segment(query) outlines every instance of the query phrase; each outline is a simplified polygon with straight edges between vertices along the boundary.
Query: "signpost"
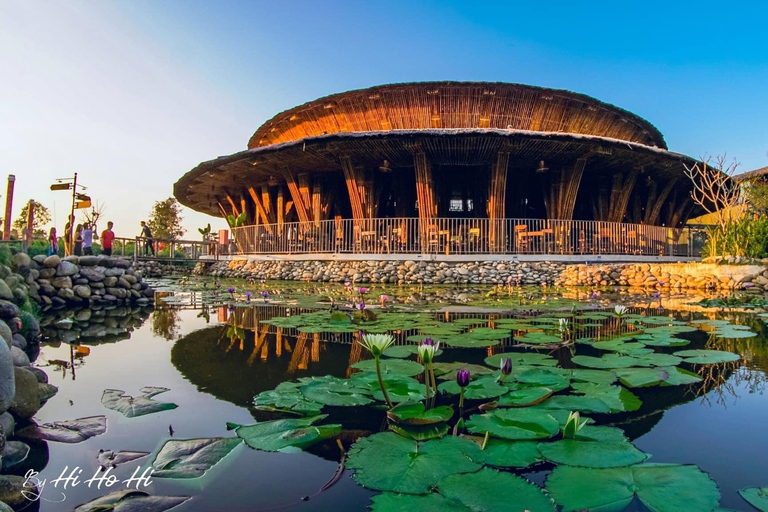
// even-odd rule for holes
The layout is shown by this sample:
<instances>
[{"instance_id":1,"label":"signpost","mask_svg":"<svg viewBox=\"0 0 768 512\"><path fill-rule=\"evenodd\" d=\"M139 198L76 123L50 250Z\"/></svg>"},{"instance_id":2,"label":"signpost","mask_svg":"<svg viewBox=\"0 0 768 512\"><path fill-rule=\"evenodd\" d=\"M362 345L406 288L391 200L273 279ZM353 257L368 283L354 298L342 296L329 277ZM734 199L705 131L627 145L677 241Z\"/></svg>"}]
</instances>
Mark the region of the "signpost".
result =
<instances>
[{"instance_id":1,"label":"signpost","mask_svg":"<svg viewBox=\"0 0 768 512\"><path fill-rule=\"evenodd\" d=\"M72 202L70 214L68 219L69 227L69 232L65 234L68 248L73 247L74 225L74 209L87 208L91 206L91 198L84 194L77 193L77 173L74 173L73 178L65 178L57 180L57 183L51 184L50 189L54 191L59 190L72 190ZM80 185L81 189L86 189L86 187Z\"/></svg>"}]
</instances>

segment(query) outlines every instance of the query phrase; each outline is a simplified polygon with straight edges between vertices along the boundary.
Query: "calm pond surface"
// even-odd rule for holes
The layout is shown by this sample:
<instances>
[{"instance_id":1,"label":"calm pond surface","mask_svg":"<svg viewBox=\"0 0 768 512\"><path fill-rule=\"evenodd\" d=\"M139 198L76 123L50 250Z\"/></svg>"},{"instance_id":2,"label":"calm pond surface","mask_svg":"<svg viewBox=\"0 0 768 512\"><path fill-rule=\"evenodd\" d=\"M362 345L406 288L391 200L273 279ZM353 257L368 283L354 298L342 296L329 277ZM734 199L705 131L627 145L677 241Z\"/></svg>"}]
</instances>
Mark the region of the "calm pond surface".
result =
<instances>
[{"instance_id":1,"label":"calm pond surface","mask_svg":"<svg viewBox=\"0 0 768 512\"><path fill-rule=\"evenodd\" d=\"M66 469L82 468L81 482L99 471L98 450L151 452L147 457L119 465L110 473L124 481L140 466L146 467L168 439L235 438L227 423L245 425L298 416L254 408L254 397L287 381L326 374L344 380L357 373L349 367L371 357L355 342L358 330L395 333L398 345L415 346L419 335L445 340L435 365L456 362L473 370L473 378L486 366L485 389L499 376L498 368L483 361L498 353L542 354L540 361L519 363L505 384L510 391L549 386L554 394L538 407L554 404L558 396L573 397L565 388L582 386L582 398L559 405L560 413L579 409L598 424L620 428L637 449L653 456L646 462L696 465L718 484L723 509L754 510L738 494L739 489L768 486L768 419L766 326L759 314L684 307L685 297L502 288L447 289L443 287L403 289L375 287L362 293L336 285L300 287L281 283L252 284L252 298L216 286L165 282L166 298L155 310L133 310L106 322L68 311L59 316L75 319L74 326L49 320L50 340L42 345L37 361L60 391L35 415L39 424L105 415L107 432L73 445L46 440L34 443L30 458L13 472L23 474L32 467L48 482L37 505L43 511L68 510L125 486L98 489L84 484L56 489L49 483ZM334 436L303 451L284 453L255 450L241 443L199 478L156 478L143 490L153 495L193 497L173 510L218 511L300 510L365 510L377 492L356 483L349 468L327 489L319 492L336 474L342 454ZM348 451L356 438L388 430L384 409L371 406L322 408L330 416L318 424L341 423L341 445ZM603 366L594 360L603 356L645 358L649 353L666 354L659 380L666 380L681 367L683 379L695 374L694 384L628 388L639 377L623 364ZM137 397L145 385L170 389L154 398L179 407L130 418L101 404L104 389L116 389ZM676 351L704 349L739 353L741 360L712 364L694 364L672 355ZM535 464L501 471L525 477L543 488L555 465L539 457ZM344 314L331 321L331 306L358 312L360 300L376 315L353 325ZM568 376L561 386L558 372L541 377L541 368L590 369L575 362L574 357L601 373ZM485 397L481 388L479 400L467 399L465 419L479 412L470 408L498 399L500 393ZM623 385L634 398L595 389ZM457 396L439 395L438 403L456 408ZM416 360L416 354L394 353L390 360ZM614 314L615 303L630 307L620 320ZM615 371L626 378L604 382L603 377ZM636 497L627 510L647 510ZM616 341L597 350L591 343ZM566 330L560 331L559 318L567 318ZM382 310L380 294L387 294Z\"/></svg>"}]
</instances>

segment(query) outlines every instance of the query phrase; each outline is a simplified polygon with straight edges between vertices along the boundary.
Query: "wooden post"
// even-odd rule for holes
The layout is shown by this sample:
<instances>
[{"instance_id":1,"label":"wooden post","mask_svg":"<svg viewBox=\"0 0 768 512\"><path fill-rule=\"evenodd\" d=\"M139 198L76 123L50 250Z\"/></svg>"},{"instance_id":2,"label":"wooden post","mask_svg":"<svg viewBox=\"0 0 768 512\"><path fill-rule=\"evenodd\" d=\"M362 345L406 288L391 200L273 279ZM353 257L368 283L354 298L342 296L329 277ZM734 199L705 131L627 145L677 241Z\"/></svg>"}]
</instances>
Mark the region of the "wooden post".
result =
<instances>
[{"instance_id":1,"label":"wooden post","mask_svg":"<svg viewBox=\"0 0 768 512\"><path fill-rule=\"evenodd\" d=\"M613 184L610 197L610 204L607 219L610 222L622 222L624 217L627 212L630 197L632 193L639 171L634 168L627 173L616 173L613 177Z\"/></svg>"},{"instance_id":2,"label":"wooden post","mask_svg":"<svg viewBox=\"0 0 768 512\"><path fill-rule=\"evenodd\" d=\"M10 240L10 235L12 216L12 207L15 179L15 175L9 175L7 183L6 204L3 233L3 240ZM74 227L70 230L74 232Z\"/></svg>"},{"instance_id":3,"label":"wooden post","mask_svg":"<svg viewBox=\"0 0 768 512\"><path fill-rule=\"evenodd\" d=\"M34 213L34 200L30 199L28 203L27 230L26 228L25 244L26 243L25 251L31 246L33 239Z\"/></svg>"},{"instance_id":4,"label":"wooden post","mask_svg":"<svg viewBox=\"0 0 768 512\"><path fill-rule=\"evenodd\" d=\"M352 165L351 158L347 155L341 155L340 160L349 195L353 219L355 226L360 226L366 217L364 206L364 199L361 193L361 189L365 190L364 185L358 184L358 174Z\"/></svg>"},{"instance_id":5,"label":"wooden post","mask_svg":"<svg viewBox=\"0 0 768 512\"><path fill-rule=\"evenodd\" d=\"M428 249L429 236L429 232L433 217L436 212L436 205L434 201L433 183L431 169L425 153L421 148L416 147L413 152L415 173L419 223L419 232L422 254Z\"/></svg>"},{"instance_id":6,"label":"wooden post","mask_svg":"<svg viewBox=\"0 0 768 512\"><path fill-rule=\"evenodd\" d=\"M645 212L644 223L650 225L656 225L658 222L662 208L674 186L676 183L676 179L671 179L665 186L657 196L655 183L652 183L652 193L649 192L648 199Z\"/></svg>"},{"instance_id":7,"label":"wooden post","mask_svg":"<svg viewBox=\"0 0 768 512\"><path fill-rule=\"evenodd\" d=\"M276 209L277 217L277 229L279 233L282 233L283 229L285 210L284 191L282 186L278 189Z\"/></svg>"},{"instance_id":8,"label":"wooden post","mask_svg":"<svg viewBox=\"0 0 768 512\"><path fill-rule=\"evenodd\" d=\"M501 149L497 155L497 160L491 171L491 178L489 186L488 215L489 219L489 240L491 248L495 252L504 252L506 241L506 236L504 222L506 211L505 205L507 177L510 149Z\"/></svg>"},{"instance_id":9,"label":"wooden post","mask_svg":"<svg viewBox=\"0 0 768 512\"><path fill-rule=\"evenodd\" d=\"M304 201L302 194L297 183L289 169L285 171L287 185L298 217L301 223L308 223L309 221L308 205Z\"/></svg>"},{"instance_id":10,"label":"wooden post","mask_svg":"<svg viewBox=\"0 0 768 512\"><path fill-rule=\"evenodd\" d=\"M255 222L253 223L258 224L258 218L260 217L268 232L271 234L272 230L270 224L268 215L257 194L253 187L249 187L248 191L255 206L256 212L254 216Z\"/></svg>"}]
</instances>

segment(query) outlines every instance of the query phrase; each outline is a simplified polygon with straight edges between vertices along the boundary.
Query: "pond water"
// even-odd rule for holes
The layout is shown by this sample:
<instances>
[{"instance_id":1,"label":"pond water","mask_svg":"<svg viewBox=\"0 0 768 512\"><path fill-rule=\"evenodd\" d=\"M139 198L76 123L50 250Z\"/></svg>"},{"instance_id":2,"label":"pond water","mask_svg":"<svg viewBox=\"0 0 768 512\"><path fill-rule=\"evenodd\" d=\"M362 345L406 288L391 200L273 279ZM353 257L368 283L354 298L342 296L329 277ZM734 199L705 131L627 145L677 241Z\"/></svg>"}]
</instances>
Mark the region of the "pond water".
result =
<instances>
[{"instance_id":1,"label":"pond water","mask_svg":"<svg viewBox=\"0 0 768 512\"><path fill-rule=\"evenodd\" d=\"M718 485L720 508L753 511L738 493L739 489L768 486L768 397L765 393L768 369L767 331L760 313L675 306L699 299L623 293L506 288L379 288L362 292L339 285L253 284L251 298L213 285L160 282L167 294L156 310L129 310L107 322L73 311L48 319L50 340L42 345L37 361L60 391L35 415L39 424L105 415L108 431L77 444L36 441L29 459L13 471L20 475L33 468L49 483L29 510L63 511L125 487L121 482L108 489L83 483L99 471L98 450L150 452L149 456L121 464L109 472L122 481L151 463L168 440L238 438L226 423L243 425L302 416L269 409L304 405L328 415L316 425L341 424L341 428L303 450L287 453L256 450L241 442L210 468L199 478L155 478L142 490L152 495L192 497L173 510L218 511L289 510L365 510L380 489L403 489L392 480L422 477L428 493L431 475L452 473L433 459L421 469L397 475L398 454L383 453L374 445L349 452L356 438L365 437L392 444L387 431L388 421L369 353L356 342L360 331L394 333L396 346L415 347L426 335L444 343L434 361L439 394L434 405L453 407L444 430L452 429L458 417L458 385L451 378L458 367L470 368L474 381L466 390L465 425L482 444L484 430L493 430L487 449L525 444L530 461L504 464L468 455L477 464L438 488L458 511L472 505L471 494L499 493L517 511L514 489L525 479L549 490L548 478L566 466L596 465L592 459L611 460L696 465ZM664 498L668 510L680 509L659 487L678 497L711 495L705 474L679 475L672 471L664 485L634 474L639 496L655 507ZM393 392L419 399L426 389L415 354L389 348L391 357L383 357L386 383ZM133 418L102 405L104 390L113 389L138 398L145 386L168 388L151 399L178 407ZM591 424L565 450L559 443L569 411L576 411L611 429L590 431ZM581 469L571 487L605 486L598 493L609 494L616 484L605 469ZM445 501L382 501L378 510L447 510ZM51 481L75 468L81 469L79 485L53 488ZM290 390L278 396L265 394L283 382L299 380L315 392ZM349 454L348 464L358 468L359 485L349 467L330 487L343 455L340 446ZM511 375L504 377L498 369L499 354L510 352L515 359ZM561 486L552 493L566 508L580 501ZM637 496L610 510L647 510ZM498 417L509 413L533 415L512 426ZM478 405L493 402L524 407L477 410ZM538 495L518 503L535 512ZM487 473L515 475L514 480L494 481ZM410 429L411 435L423 436L434 424ZM610 436L606 443L587 439L589 432ZM685 510L698 510L699 501L691 498ZM614 304L629 306L619 319ZM346 406L351 396L368 405ZM719 356L721 351L740 355L740 360ZM258 445L268 437L263 434L249 440ZM719 352L693 353L675 352L706 349ZM75 339L72 326L60 318L74 318ZM350 368L362 364L365 373ZM352 381L354 390L341 389Z\"/></svg>"}]
</instances>

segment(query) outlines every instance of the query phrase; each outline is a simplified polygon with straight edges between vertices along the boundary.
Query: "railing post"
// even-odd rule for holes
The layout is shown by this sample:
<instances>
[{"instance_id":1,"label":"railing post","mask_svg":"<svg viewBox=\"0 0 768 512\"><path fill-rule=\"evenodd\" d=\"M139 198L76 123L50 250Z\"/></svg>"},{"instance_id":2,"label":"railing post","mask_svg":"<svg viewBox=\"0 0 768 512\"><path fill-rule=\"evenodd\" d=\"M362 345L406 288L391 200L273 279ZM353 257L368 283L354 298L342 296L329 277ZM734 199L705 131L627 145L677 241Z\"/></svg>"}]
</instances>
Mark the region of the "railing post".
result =
<instances>
[{"instance_id":1,"label":"railing post","mask_svg":"<svg viewBox=\"0 0 768 512\"><path fill-rule=\"evenodd\" d=\"M136 237L135 239L133 255L133 259L134 263L136 263L138 259L138 251L139 241L139 237Z\"/></svg>"}]
</instances>

